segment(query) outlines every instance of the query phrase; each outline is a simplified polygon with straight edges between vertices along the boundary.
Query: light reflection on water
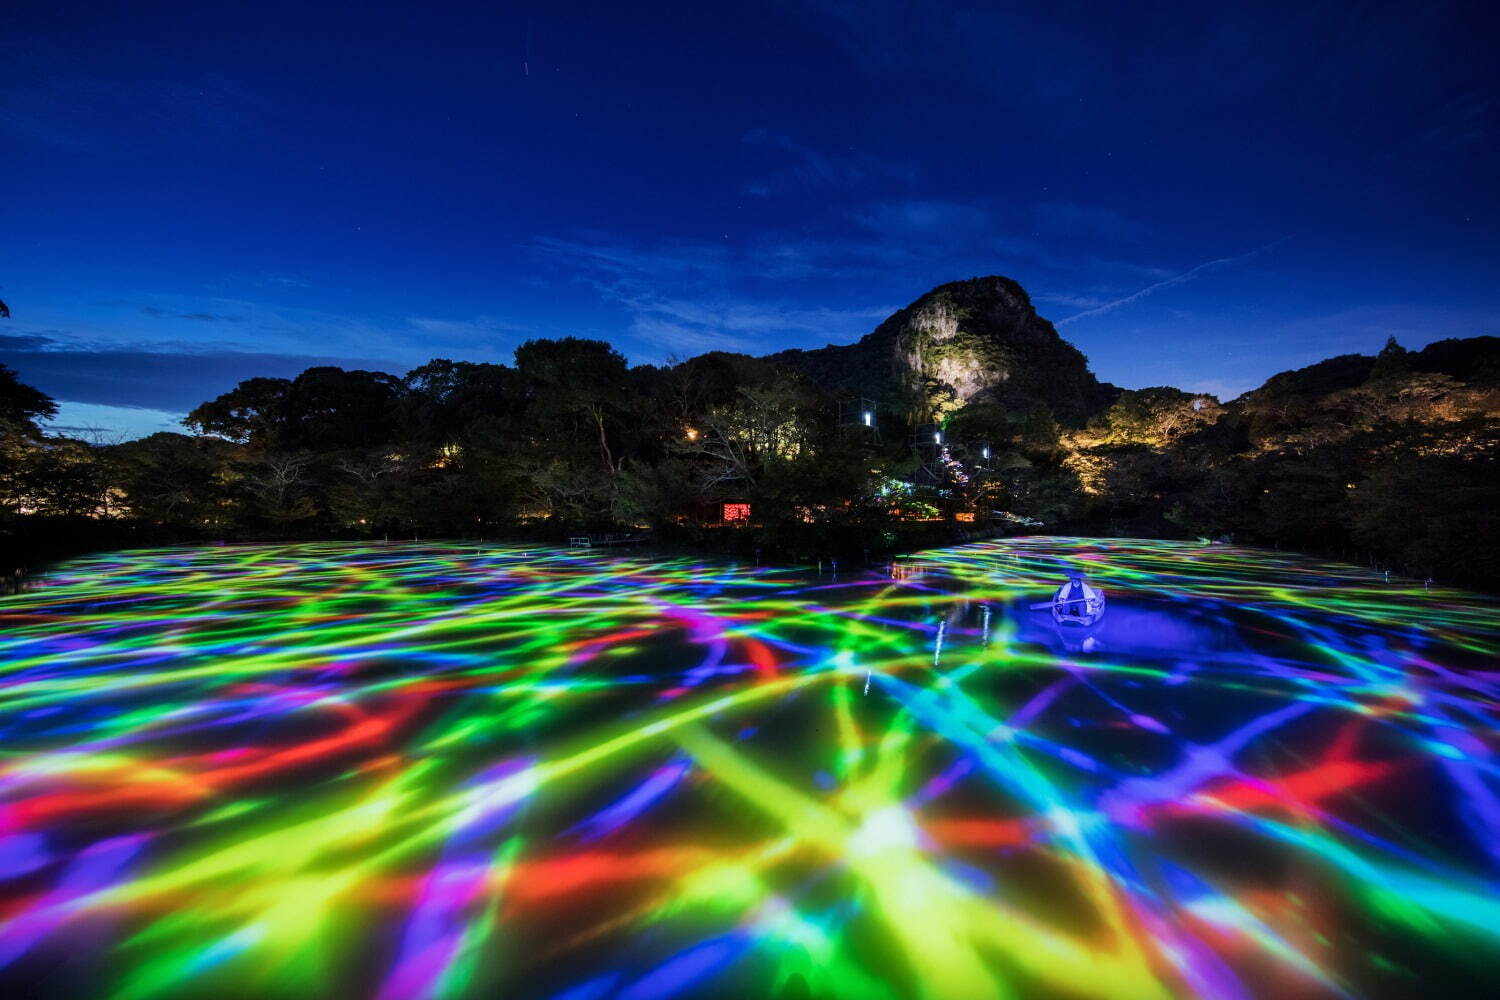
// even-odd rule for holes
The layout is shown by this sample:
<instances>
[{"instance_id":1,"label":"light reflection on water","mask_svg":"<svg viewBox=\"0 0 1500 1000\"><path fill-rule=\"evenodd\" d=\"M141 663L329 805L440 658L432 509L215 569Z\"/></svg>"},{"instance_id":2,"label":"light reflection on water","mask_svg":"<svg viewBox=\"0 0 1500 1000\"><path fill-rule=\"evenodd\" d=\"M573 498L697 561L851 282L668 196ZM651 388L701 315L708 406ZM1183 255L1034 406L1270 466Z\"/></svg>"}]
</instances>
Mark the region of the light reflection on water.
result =
<instances>
[{"instance_id":1,"label":"light reflection on water","mask_svg":"<svg viewBox=\"0 0 1500 1000\"><path fill-rule=\"evenodd\" d=\"M929 552L877 572L818 573L492 547L306 545L135 552L75 561L42 590L0 605L0 982L60 996L756 996L1380 995L1476 987L1490 975L1500 933L1500 803L1496 797L1496 604L1477 595L1385 581L1357 569L1241 549L1168 542L1021 539ZM1088 629L1057 625L1039 610L1069 566L1083 566L1111 600L1104 620Z\"/></svg>"}]
</instances>

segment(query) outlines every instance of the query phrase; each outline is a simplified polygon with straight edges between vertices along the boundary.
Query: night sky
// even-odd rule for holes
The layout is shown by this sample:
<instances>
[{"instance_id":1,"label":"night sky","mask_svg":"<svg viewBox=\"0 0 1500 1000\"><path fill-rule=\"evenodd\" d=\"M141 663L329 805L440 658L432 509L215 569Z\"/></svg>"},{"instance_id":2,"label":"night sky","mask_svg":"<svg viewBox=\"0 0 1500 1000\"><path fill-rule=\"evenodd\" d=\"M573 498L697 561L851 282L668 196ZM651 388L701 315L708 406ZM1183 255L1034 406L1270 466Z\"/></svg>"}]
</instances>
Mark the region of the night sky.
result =
<instances>
[{"instance_id":1,"label":"night sky","mask_svg":"<svg viewBox=\"0 0 1500 1000\"><path fill-rule=\"evenodd\" d=\"M1351 350L1373 354L1391 333L1411 348L1445 337L1500 333L1498 4L1367 3L1219 5L991 4L979 10L929 2L699 3L411 5L313 10L304 5L8 3L0 42L0 294L14 314L0 325L0 360L63 402L59 425L146 434L251 375L290 375L319 362L401 371L434 357L505 362L523 339L568 334L608 339L636 363L723 349L755 353L852 341L937 283L994 272L1017 278L1102 378L1129 387L1165 384L1232 397L1278 371Z\"/></svg>"}]
</instances>

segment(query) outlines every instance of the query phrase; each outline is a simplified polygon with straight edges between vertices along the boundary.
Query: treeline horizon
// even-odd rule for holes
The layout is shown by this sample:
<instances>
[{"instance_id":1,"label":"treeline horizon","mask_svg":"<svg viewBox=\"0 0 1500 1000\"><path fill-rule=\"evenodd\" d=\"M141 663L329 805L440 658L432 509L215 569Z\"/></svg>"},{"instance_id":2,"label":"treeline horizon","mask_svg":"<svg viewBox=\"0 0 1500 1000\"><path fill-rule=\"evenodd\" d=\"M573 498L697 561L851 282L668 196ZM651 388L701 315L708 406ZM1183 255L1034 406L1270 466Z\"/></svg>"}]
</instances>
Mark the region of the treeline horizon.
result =
<instances>
[{"instance_id":1,"label":"treeline horizon","mask_svg":"<svg viewBox=\"0 0 1500 1000\"><path fill-rule=\"evenodd\" d=\"M631 367L607 342L570 338L526 341L510 365L434 360L404 375L316 366L291 379L253 377L189 413L185 429L112 445L44 434L35 421L56 413L52 401L0 365L0 537L15 560L41 561L80 548L184 541L412 537L563 539L582 532L640 531L664 543L791 561L878 554L1003 532L1222 539L1376 564L1407 575L1500 590L1495 457L1500 428L1500 338L1445 340L1410 353L1391 340L1378 356L1345 355L1278 376L1233 402L1167 387L1119 391L1097 411L1064 425L1043 403L1019 408L981 397L934 412L915 390L870 400L835 394L802 373L765 359L716 352L671 365Z\"/></svg>"}]
</instances>

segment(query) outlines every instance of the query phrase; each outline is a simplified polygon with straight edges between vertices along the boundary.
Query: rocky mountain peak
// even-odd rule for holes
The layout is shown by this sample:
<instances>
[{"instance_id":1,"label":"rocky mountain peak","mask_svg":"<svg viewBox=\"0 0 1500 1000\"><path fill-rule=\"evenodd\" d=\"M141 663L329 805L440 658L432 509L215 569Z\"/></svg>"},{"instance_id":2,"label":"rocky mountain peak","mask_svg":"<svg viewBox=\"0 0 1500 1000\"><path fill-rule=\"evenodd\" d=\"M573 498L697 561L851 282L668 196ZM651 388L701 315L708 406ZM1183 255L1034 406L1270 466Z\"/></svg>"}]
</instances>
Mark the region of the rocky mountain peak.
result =
<instances>
[{"instance_id":1,"label":"rocky mountain peak","mask_svg":"<svg viewBox=\"0 0 1500 1000\"><path fill-rule=\"evenodd\" d=\"M1059 336L1050 322L1038 316L1024 288L1012 279L993 275L948 283L934 288L883 322L855 345L782 353L769 359L801 370L835 391L876 396L894 402L917 420L940 420L969 402L984 398L1023 413L1045 405L1061 423L1078 425L1111 401L1117 391L1096 381L1083 354Z\"/></svg>"}]
</instances>

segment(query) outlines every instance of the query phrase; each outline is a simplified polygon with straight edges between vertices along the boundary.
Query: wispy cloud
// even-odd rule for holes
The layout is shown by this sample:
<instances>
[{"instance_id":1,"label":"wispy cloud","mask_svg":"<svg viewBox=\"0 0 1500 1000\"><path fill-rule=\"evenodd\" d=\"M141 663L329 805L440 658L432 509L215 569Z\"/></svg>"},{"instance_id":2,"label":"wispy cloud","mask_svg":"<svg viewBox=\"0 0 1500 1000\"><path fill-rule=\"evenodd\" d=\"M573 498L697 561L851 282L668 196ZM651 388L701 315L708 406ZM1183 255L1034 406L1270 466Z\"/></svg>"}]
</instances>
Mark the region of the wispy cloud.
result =
<instances>
[{"instance_id":1,"label":"wispy cloud","mask_svg":"<svg viewBox=\"0 0 1500 1000\"><path fill-rule=\"evenodd\" d=\"M850 309L812 308L789 302L725 297L665 298L643 295L618 300L633 313L629 332L641 342L648 360L661 360L673 354L719 350L764 354L781 346L771 339L794 336L810 347L848 342L868 332L896 308L890 305Z\"/></svg>"},{"instance_id":2,"label":"wispy cloud","mask_svg":"<svg viewBox=\"0 0 1500 1000\"><path fill-rule=\"evenodd\" d=\"M80 150L111 152L135 148L152 135L243 137L261 132L274 105L261 94L232 79L216 74L174 75L169 61L139 63L150 68L137 75L108 75L76 53L36 36L15 33L0 40L0 86L7 98L0 110L0 130L17 139Z\"/></svg>"},{"instance_id":3,"label":"wispy cloud","mask_svg":"<svg viewBox=\"0 0 1500 1000\"><path fill-rule=\"evenodd\" d=\"M1079 294L1059 293L1037 293L1032 295L1033 301L1039 303L1057 305L1073 309L1082 310L1090 309L1101 305L1105 300L1097 296Z\"/></svg>"},{"instance_id":4,"label":"wispy cloud","mask_svg":"<svg viewBox=\"0 0 1500 1000\"><path fill-rule=\"evenodd\" d=\"M1395 337L1407 348L1418 348L1440 339L1500 334L1500 308L1387 303L1367 305L1299 319L1281 324L1274 332L1275 339L1288 346L1277 359L1294 367L1312 363L1334 353L1351 352L1373 354L1378 352L1388 337Z\"/></svg>"},{"instance_id":5,"label":"wispy cloud","mask_svg":"<svg viewBox=\"0 0 1500 1000\"><path fill-rule=\"evenodd\" d=\"M857 223L872 232L905 236L915 235L924 236L939 234L950 240L993 235L997 227L993 208L987 202L913 198L869 202L852 210L850 216Z\"/></svg>"},{"instance_id":6,"label":"wispy cloud","mask_svg":"<svg viewBox=\"0 0 1500 1000\"><path fill-rule=\"evenodd\" d=\"M1419 147L1427 147L1441 153L1478 142L1493 133L1500 122L1500 102L1493 87L1469 89L1443 102L1426 117L1426 125L1415 137L1412 144Z\"/></svg>"},{"instance_id":7,"label":"wispy cloud","mask_svg":"<svg viewBox=\"0 0 1500 1000\"><path fill-rule=\"evenodd\" d=\"M685 242L644 246L600 234L597 238L567 239L543 236L534 240L533 246L545 254L572 259L603 275L624 278L642 275L661 276L694 276L720 270L730 261L731 247L699 242Z\"/></svg>"},{"instance_id":8,"label":"wispy cloud","mask_svg":"<svg viewBox=\"0 0 1500 1000\"><path fill-rule=\"evenodd\" d=\"M741 289L739 297L758 299L792 299L788 286L800 284L796 299L827 301L830 287L845 290L859 284L875 290L908 287L913 298L938 282L994 273L1006 274L1031 287L1060 286L1057 295L1089 295L1092 307L1107 301L1122 281L1164 280L1172 273L1130 260L1096 254L1065 254L1030 235L1032 224L1029 214L999 209L987 199L896 198L868 200L838 211L830 231L789 233L765 230L736 242L673 240L642 242L602 233L538 237L532 248L567 278L587 282L608 300L722 297L727 289Z\"/></svg>"},{"instance_id":9,"label":"wispy cloud","mask_svg":"<svg viewBox=\"0 0 1500 1000\"><path fill-rule=\"evenodd\" d=\"M913 182L917 175L914 165L889 160L868 154L834 154L821 151L803 143L784 133L765 128L755 128L746 132L742 138L744 145L772 150L785 155L792 162L771 170L764 176L745 185L744 192L755 197L765 197L795 189L837 186L844 188L871 183Z\"/></svg>"},{"instance_id":10,"label":"wispy cloud","mask_svg":"<svg viewBox=\"0 0 1500 1000\"><path fill-rule=\"evenodd\" d=\"M304 276L272 272L262 272L246 279L247 283L259 286L269 286L285 288L307 289L312 287L312 282Z\"/></svg>"},{"instance_id":11,"label":"wispy cloud","mask_svg":"<svg viewBox=\"0 0 1500 1000\"><path fill-rule=\"evenodd\" d=\"M423 333L449 344L487 345L494 342L496 338L531 333L531 328L526 325L495 316L483 315L466 320L458 320L428 317L408 317L407 322Z\"/></svg>"},{"instance_id":12,"label":"wispy cloud","mask_svg":"<svg viewBox=\"0 0 1500 1000\"><path fill-rule=\"evenodd\" d=\"M851 340L868 331L894 309L888 305L844 309L809 305L772 294L755 294L744 290L747 285L775 286L778 282L801 280L831 267L832 247L818 242L767 243L733 248L705 243L685 243L644 247L613 238L594 242L547 238L537 241L537 248L549 257L565 263L568 275L593 287L604 300L624 309L629 316L627 333L638 343L637 359L658 362L670 355L715 350L762 352L786 346L771 339L794 336L814 346Z\"/></svg>"},{"instance_id":13,"label":"wispy cloud","mask_svg":"<svg viewBox=\"0 0 1500 1000\"><path fill-rule=\"evenodd\" d=\"M525 328L489 314L463 319L428 317L371 317L290 305L281 302L217 296L200 296L151 292L146 306L127 301L96 302L81 310L41 309L30 312L35 322L26 332L53 330L70 343L96 350L148 348L170 351L233 350L290 355L306 354L386 357L420 364L438 352L446 354L481 352L490 360L494 343Z\"/></svg>"},{"instance_id":14,"label":"wispy cloud","mask_svg":"<svg viewBox=\"0 0 1500 1000\"><path fill-rule=\"evenodd\" d=\"M108 347L79 343L60 338L33 334L0 337L0 360L20 373L22 380L59 399L110 406L146 408L182 413L253 376L294 376L309 367L323 365L380 370L399 374L411 366L394 361L365 357L234 350L203 346L193 349L169 350L157 345L116 345Z\"/></svg>"},{"instance_id":15,"label":"wispy cloud","mask_svg":"<svg viewBox=\"0 0 1500 1000\"><path fill-rule=\"evenodd\" d=\"M606 302L625 308L629 334L644 345L670 344L676 349L753 351L848 342L867 332L903 302L891 302L887 289L906 288L911 300L940 282L994 273L1006 274L1028 285L1063 285L1042 299L1076 310L1094 310L1117 298L1120 282L1147 279L1158 284L1175 276L1159 268L1093 254L1064 256L1016 230L1031 224L1026 217L1001 211L987 200L900 198L868 201L841 213L841 233L829 236L764 232L744 242L692 241L640 242L600 233L536 239L533 249L566 279L587 284ZM868 308L849 302L851 288L869 288ZM808 302L829 302L829 289L838 289L845 302L813 309ZM1130 227L1130 223L1101 215L1088 224Z\"/></svg>"},{"instance_id":16,"label":"wispy cloud","mask_svg":"<svg viewBox=\"0 0 1500 1000\"><path fill-rule=\"evenodd\" d=\"M1096 253L1060 253L1061 241L1037 238L1035 212L1004 211L987 199L943 199L903 198L867 202L849 211L848 217L871 235L848 252L855 257L875 257L893 268L910 269L935 262L947 265L950 278L1023 268L1033 273L1042 271L1077 279L1087 277L1096 282L1102 276L1161 279L1170 273L1155 267ZM1060 224L1115 232L1117 242L1129 234L1145 232L1144 228L1108 211L1079 209L1075 212L1058 209L1053 214Z\"/></svg>"},{"instance_id":17,"label":"wispy cloud","mask_svg":"<svg viewBox=\"0 0 1500 1000\"><path fill-rule=\"evenodd\" d=\"M1083 319L1107 313L1145 298L1159 291L1180 285L1206 273L1253 258L1270 251L1290 237L1283 237L1266 245L1241 255L1209 261L1132 293L1058 321L1056 326L1064 326Z\"/></svg>"},{"instance_id":18,"label":"wispy cloud","mask_svg":"<svg viewBox=\"0 0 1500 1000\"><path fill-rule=\"evenodd\" d=\"M634 311L629 331L646 349L647 361L717 350L745 353L768 353L780 346L768 341L772 336L803 335L805 346L819 347L829 343L844 343L863 335L894 311L894 306L860 309L811 309L783 303L732 301L639 300L628 304Z\"/></svg>"},{"instance_id":19,"label":"wispy cloud","mask_svg":"<svg viewBox=\"0 0 1500 1000\"><path fill-rule=\"evenodd\" d=\"M649 345L648 351L654 356L640 359L655 362L664 362L715 351L727 351L735 353L750 353L755 347L753 339L731 335L719 330L673 322L651 314L638 314L631 319L629 334L644 345Z\"/></svg>"},{"instance_id":20,"label":"wispy cloud","mask_svg":"<svg viewBox=\"0 0 1500 1000\"><path fill-rule=\"evenodd\" d=\"M1034 214L1038 228L1045 232L1061 236L1084 236L1116 243L1141 244L1152 232L1151 227L1109 208L1083 205L1069 201L1048 201L1037 204Z\"/></svg>"},{"instance_id":21,"label":"wispy cloud","mask_svg":"<svg viewBox=\"0 0 1500 1000\"><path fill-rule=\"evenodd\" d=\"M154 319L173 318L212 323L241 323L245 321L245 316L218 314L200 311L194 312L174 312L152 305L142 305L140 309L141 313Z\"/></svg>"}]
</instances>

